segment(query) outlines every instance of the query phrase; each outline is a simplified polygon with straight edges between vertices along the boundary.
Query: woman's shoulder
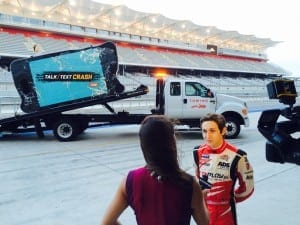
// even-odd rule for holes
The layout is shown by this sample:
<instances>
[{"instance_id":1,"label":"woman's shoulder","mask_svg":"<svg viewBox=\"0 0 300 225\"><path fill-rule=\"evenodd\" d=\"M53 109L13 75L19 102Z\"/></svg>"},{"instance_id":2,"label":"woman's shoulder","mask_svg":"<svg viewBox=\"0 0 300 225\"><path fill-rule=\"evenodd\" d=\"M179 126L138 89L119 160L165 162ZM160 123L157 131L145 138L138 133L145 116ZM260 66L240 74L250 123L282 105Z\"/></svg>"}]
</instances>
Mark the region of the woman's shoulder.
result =
<instances>
[{"instance_id":1,"label":"woman's shoulder","mask_svg":"<svg viewBox=\"0 0 300 225\"><path fill-rule=\"evenodd\" d=\"M134 176L136 180L137 177L144 177L144 175L148 173L148 170L144 167L138 167L140 168L136 168L129 171L127 175L127 180L132 180L133 178Z\"/></svg>"},{"instance_id":2,"label":"woman's shoulder","mask_svg":"<svg viewBox=\"0 0 300 225\"><path fill-rule=\"evenodd\" d=\"M129 171L128 174L137 174L144 173L148 170L144 167L138 167L140 168L136 168Z\"/></svg>"}]
</instances>

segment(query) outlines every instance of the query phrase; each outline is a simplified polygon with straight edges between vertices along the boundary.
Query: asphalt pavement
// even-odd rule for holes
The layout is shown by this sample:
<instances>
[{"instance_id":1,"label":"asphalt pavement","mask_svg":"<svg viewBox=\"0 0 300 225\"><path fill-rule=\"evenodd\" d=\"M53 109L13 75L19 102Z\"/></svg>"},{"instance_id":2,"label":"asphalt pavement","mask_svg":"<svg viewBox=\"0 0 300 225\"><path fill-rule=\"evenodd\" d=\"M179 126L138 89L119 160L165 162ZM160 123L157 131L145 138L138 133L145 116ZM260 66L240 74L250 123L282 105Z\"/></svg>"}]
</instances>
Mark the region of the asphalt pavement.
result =
<instances>
[{"instance_id":1,"label":"asphalt pavement","mask_svg":"<svg viewBox=\"0 0 300 225\"><path fill-rule=\"evenodd\" d=\"M34 132L20 135L0 137L0 225L84 225L99 224L106 208L111 200L120 181L127 173L132 168L144 165L144 161L139 146L137 133L139 126L135 125L128 125L124 126L105 127L88 129L78 140L71 142L58 142L50 132L46 134L44 139L38 139ZM293 164L283 164L267 162L265 158L265 139L257 130L257 121L260 115L259 110L251 110L250 115L250 127L242 129L240 136L236 139L229 141L248 152L248 157L254 168L255 192L251 198L237 205L239 225L300 225L299 215L300 211L300 166ZM185 170L193 174L193 166L192 151L194 146L199 144L203 141L199 132L179 132L177 136L181 165ZM127 209L121 217L122 223L126 225L136 224L132 209Z\"/></svg>"}]
</instances>

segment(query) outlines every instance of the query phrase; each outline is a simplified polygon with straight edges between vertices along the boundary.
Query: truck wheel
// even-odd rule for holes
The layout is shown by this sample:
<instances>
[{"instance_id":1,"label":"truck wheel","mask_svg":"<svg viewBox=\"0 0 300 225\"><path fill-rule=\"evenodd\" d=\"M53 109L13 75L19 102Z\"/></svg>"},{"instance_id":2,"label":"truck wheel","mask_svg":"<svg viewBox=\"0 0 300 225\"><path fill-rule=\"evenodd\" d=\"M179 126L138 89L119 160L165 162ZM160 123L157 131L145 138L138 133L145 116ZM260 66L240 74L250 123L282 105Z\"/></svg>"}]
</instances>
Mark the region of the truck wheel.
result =
<instances>
[{"instance_id":1,"label":"truck wheel","mask_svg":"<svg viewBox=\"0 0 300 225\"><path fill-rule=\"evenodd\" d=\"M240 131L240 125L237 121L237 120L231 117L227 117L229 118L226 118L226 123L227 131L225 137L229 139L233 139L237 137L239 135Z\"/></svg>"},{"instance_id":2,"label":"truck wheel","mask_svg":"<svg viewBox=\"0 0 300 225\"><path fill-rule=\"evenodd\" d=\"M60 141L64 141L65 142L70 141L76 138L79 132L79 129L75 121L68 119L61 119L54 124L53 129L53 133L56 138Z\"/></svg>"}]
</instances>

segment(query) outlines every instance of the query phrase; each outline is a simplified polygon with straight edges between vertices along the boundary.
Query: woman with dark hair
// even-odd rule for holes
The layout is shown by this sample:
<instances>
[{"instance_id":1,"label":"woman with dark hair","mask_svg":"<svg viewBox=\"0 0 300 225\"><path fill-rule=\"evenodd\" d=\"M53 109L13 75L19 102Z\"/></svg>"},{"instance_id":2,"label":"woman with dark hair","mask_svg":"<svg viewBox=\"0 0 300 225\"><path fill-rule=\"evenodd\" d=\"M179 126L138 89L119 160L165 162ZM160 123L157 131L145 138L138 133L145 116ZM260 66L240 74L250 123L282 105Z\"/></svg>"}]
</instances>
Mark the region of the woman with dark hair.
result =
<instances>
[{"instance_id":1,"label":"woman with dark hair","mask_svg":"<svg viewBox=\"0 0 300 225\"><path fill-rule=\"evenodd\" d=\"M134 210L136 217L137 225L188 225L192 216L197 225L208 225L208 213L202 196L202 192L199 184L192 176L180 169L177 156L177 149L174 128L172 122L164 116L158 115L152 115L145 118L141 124L139 134L140 144L146 164L146 166L130 171L127 176L121 183L102 221L101 225L119 225L118 218L125 209L129 206Z\"/></svg>"}]
</instances>

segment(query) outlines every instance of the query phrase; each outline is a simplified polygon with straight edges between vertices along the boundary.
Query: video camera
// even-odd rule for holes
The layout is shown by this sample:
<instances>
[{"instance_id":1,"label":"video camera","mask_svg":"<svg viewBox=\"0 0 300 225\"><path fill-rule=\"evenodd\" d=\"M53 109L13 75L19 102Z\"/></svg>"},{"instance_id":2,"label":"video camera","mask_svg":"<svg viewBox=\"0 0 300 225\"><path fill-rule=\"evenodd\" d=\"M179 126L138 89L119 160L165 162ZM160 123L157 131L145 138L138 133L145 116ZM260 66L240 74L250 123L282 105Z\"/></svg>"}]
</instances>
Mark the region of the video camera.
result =
<instances>
[{"instance_id":1,"label":"video camera","mask_svg":"<svg viewBox=\"0 0 300 225\"><path fill-rule=\"evenodd\" d=\"M279 102L290 106L282 109L272 109L263 111L259 119L258 124L258 129L261 134L267 139L266 146L266 157L267 161L271 162L282 163L292 163L300 165L300 138L295 137L291 136L296 132L300 131L300 106L293 107L296 101L297 93L295 87L294 81L287 79L282 79L278 80L275 80L266 85L267 87L269 99L279 99ZM288 120L281 120L277 122L280 116L284 117Z\"/></svg>"}]
</instances>

